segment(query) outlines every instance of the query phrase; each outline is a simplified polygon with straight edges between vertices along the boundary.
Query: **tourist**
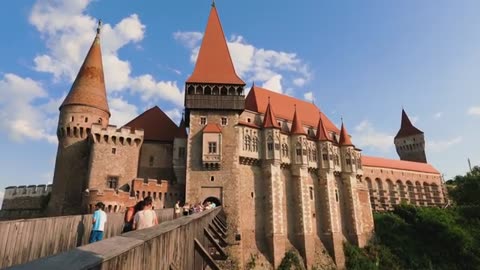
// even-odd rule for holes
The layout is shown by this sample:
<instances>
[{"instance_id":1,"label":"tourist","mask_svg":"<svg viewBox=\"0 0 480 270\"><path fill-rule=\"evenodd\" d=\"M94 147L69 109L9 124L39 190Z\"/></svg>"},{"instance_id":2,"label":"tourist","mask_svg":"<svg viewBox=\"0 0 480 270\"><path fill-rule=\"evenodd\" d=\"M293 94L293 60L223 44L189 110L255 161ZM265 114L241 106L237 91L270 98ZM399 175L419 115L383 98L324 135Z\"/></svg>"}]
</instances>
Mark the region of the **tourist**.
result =
<instances>
[{"instance_id":1,"label":"tourist","mask_svg":"<svg viewBox=\"0 0 480 270\"><path fill-rule=\"evenodd\" d=\"M105 212L103 211L105 207L105 206L102 202L98 202L95 206L96 211L94 212L93 216L92 229L89 241L89 243L91 243L99 241L103 239L105 224L107 220L107 216Z\"/></svg>"},{"instance_id":2,"label":"tourist","mask_svg":"<svg viewBox=\"0 0 480 270\"><path fill-rule=\"evenodd\" d=\"M174 218L178 218L180 216L181 212L180 202L178 199L174 207Z\"/></svg>"},{"instance_id":3,"label":"tourist","mask_svg":"<svg viewBox=\"0 0 480 270\"><path fill-rule=\"evenodd\" d=\"M127 208L127 210L125 214L124 221L123 233L125 233L133 230L133 223L134 215L138 212L143 209L144 205L144 201L140 201L136 203L136 205Z\"/></svg>"},{"instance_id":4,"label":"tourist","mask_svg":"<svg viewBox=\"0 0 480 270\"><path fill-rule=\"evenodd\" d=\"M183 207L183 215L185 216L189 215L189 210L190 208L189 203L185 203Z\"/></svg>"},{"instance_id":5,"label":"tourist","mask_svg":"<svg viewBox=\"0 0 480 270\"><path fill-rule=\"evenodd\" d=\"M158 224L158 220L157 216L155 212L152 208L153 208L153 203L152 199L149 195L148 197L144 198L144 202L143 209L136 213L133 220L133 228L134 230L138 230L151 227Z\"/></svg>"}]
</instances>

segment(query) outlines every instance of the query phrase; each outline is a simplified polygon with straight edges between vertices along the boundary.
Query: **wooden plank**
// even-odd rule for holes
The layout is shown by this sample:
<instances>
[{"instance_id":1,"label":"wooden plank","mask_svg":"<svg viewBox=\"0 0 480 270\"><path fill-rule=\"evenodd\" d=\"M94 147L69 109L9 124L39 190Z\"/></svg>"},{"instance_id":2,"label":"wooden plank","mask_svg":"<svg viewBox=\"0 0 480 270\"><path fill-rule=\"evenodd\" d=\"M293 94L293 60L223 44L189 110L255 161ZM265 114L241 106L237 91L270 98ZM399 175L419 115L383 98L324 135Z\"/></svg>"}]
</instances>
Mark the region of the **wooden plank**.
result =
<instances>
[{"instance_id":1,"label":"wooden plank","mask_svg":"<svg viewBox=\"0 0 480 270\"><path fill-rule=\"evenodd\" d=\"M194 240L195 248L195 249L200 255L203 259L206 264L213 270L220 270L220 269L216 264L213 259L209 254L203 247L200 242L196 239Z\"/></svg>"},{"instance_id":2,"label":"wooden plank","mask_svg":"<svg viewBox=\"0 0 480 270\"><path fill-rule=\"evenodd\" d=\"M222 260L224 260L228 257L226 253L210 233L205 227L204 232L204 233L206 237L219 253Z\"/></svg>"}]
</instances>

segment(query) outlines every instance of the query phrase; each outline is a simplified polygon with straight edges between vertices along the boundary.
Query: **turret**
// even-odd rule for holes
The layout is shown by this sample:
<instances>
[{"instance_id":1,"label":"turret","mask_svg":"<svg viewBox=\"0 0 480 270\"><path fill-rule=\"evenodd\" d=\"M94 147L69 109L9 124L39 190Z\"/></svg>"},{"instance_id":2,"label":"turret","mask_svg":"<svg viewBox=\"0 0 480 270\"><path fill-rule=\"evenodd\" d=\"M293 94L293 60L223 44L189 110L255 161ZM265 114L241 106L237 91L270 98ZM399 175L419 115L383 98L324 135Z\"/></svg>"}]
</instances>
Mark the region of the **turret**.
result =
<instances>
[{"instance_id":1,"label":"turret","mask_svg":"<svg viewBox=\"0 0 480 270\"><path fill-rule=\"evenodd\" d=\"M307 158L307 135L304 128L303 129L302 123L297 114L296 107L295 109L291 129L291 145L294 150L292 159L292 163L298 165L306 165L308 161Z\"/></svg>"},{"instance_id":2,"label":"turret","mask_svg":"<svg viewBox=\"0 0 480 270\"><path fill-rule=\"evenodd\" d=\"M394 139L394 143L396 147L397 152L401 160L405 160L410 161L427 163L425 151L425 144L424 133L413 125L405 111L402 108L402 114L401 125L400 129Z\"/></svg>"},{"instance_id":3,"label":"turret","mask_svg":"<svg viewBox=\"0 0 480 270\"><path fill-rule=\"evenodd\" d=\"M95 123L107 128L110 115L105 87L100 40L100 31L101 23L99 23L96 35L92 44L74 82L67 96L59 108L60 112L57 134L59 142L53 184L53 189L49 206L49 214L53 215L60 214L73 214L81 212L81 206L82 192L86 189L89 155L89 147L87 138L91 132L91 126Z\"/></svg>"},{"instance_id":4,"label":"turret","mask_svg":"<svg viewBox=\"0 0 480 270\"><path fill-rule=\"evenodd\" d=\"M274 160L280 160L281 156L280 147L280 130L281 128L277 120L273 109L269 99L267 107L264 116L263 123L264 147L263 147L265 155L265 159L273 161Z\"/></svg>"},{"instance_id":5,"label":"turret","mask_svg":"<svg viewBox=\"0 0 480 270\"><path fill-rule=\"evenodd\" d=\"M318 148L319 157L318 158L318 168L323 169L335 170L335 166L339 166L339 159L338 150L331 136L327 131L325 127L322 113L320 111L319 116L319 121L317 127L316 137Z\"/></svg>"}]
</instances>

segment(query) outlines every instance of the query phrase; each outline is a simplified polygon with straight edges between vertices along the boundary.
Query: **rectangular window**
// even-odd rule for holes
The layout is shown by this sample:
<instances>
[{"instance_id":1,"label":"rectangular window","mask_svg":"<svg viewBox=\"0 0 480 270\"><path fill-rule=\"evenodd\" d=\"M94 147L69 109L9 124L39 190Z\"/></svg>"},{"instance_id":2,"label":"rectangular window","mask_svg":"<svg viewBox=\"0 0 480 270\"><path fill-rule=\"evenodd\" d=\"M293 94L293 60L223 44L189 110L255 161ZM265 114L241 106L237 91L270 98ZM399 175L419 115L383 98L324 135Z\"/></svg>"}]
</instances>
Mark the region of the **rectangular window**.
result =
<instances>
[{"instance_id":1,"label":"rectangular window","mask_svg":"<svg viewBox=\"0 0 480 270\"><path fill-rule=\"evenodd\" d=\"M273 151L273 143L267 143L267 147L268 151Z\"/></svg>"},{"instance_id":2,"label":"rectangular window","mask_svg":"<svg viewBox=\"0 0 480 270\"><path fill-rule=\"evenodd\" d=\"M182 159L185 157L185 147L179 147L178 157Z\"/></svg>"},{"instance_id":3,"label":"rectangular window","mask_svg":"<svg viewBox=\"0 0 480 270\"><path fill-rule=\"evenodd\" d=\"M116 154L116 148L112 148L112 154Z\"/></svg>"},{"instance_id":4,"label":"rectangular window","mask_svg":"<svg viewBox=\"0 0 480 270\"><path fill-rule=\"evenodd\" d=\"M226 126L228 123L228 121L226 117L222 117L221 120L221 124L222 126Z\"/></svg>"},{"instance_id":5,"label":"rectangular window","mask_svg":"<svg viewBox=\"0 0 480 270\"><path fill-rule=\"evenodd\" d=\"M296 154L297 156L301 156L302 154L302 149L297 148L296 150Z\"/></svg>"},{"instance_id":6,"label":"rectangular window","mask_svg":"<svg viewBox=\"0 0 480 270\"><path fill-rule=\"evenodd\" d=\"M207 118L205 117L201 117L200 120L200 124L202 125L206 125L207 123Z\"/></svg>"},{"instance_id":7,"label":"rectangular window","mask_svg":"<svg viewBox=\"0 0 480 270\"><path fill-rule=\"evenodd\" d=\"M149 166L152 167L154 163L154 156L150 156L149 161Z\"/></svg>"},{"instance_id":8,"label":"rectangular window","mask_svg":"<svg viewBox=\"0 0 480 270\"><path fill-rule=\"evenodd\" d=\"M350 159L346 159L346 165L351 165L351 160Z\"/></svg>"},{"instance_id":9,"label":"rectangular window","mask_svg":"<svg viewBox=\"0 0 480 270\"><path fill-rule=\"evenodd\" d=\"M117 189L118 187L118 177L108 177L107 182L107 188L113 189Z\"/></svg>"},{"instance_id":10,"label":"rectangular window","mask_svg":"<svg viewBox=\"0 0 480 270\"><path fill-rule=\"evenodd\" d=\"M324 161L328 161L328 155L326 154L322 154L322 158Z\"/></svg>"},{"instance_id":11,"label":"rectangular window","mask_svg":"<svg viewBox=\"0 0 480 270\"><path fill-rule=\"evenodd\" d=\"M313 187L309 187L310 195L310 199L313 200L314 198Z\"/></svg>"},{"instance_id":12,"label":"rectangular window","mask_svg":"<svg viewBox=\"0 0 480 270\"><path fill-rule=\"evenodd\" d=\"M216 154L217 152L217 143L215 142L209 142L208 145L208 150L209 154Z\"/></svg>"}]
</instances>

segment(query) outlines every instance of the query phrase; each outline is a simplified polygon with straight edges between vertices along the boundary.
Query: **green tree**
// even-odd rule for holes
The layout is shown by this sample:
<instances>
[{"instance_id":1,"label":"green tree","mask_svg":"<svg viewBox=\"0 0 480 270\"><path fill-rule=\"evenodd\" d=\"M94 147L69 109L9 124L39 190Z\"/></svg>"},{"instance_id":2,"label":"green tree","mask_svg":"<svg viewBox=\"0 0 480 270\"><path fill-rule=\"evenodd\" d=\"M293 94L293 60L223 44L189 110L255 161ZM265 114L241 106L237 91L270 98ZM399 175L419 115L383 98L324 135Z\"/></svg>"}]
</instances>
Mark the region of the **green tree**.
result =
<instances>
[{"instance_id":1,"label":"green tree","mask_svg":"<svg viewBox=\"0 0 480 270\"><path fill-rule=\"evenodd\" d=\"M452 199L459 205L480 205L480 166L475 166L470 173L469 171L464 177L459 175L455 177L451 183L455 186L448 191Z\"/></svg>"}]
</instances>

